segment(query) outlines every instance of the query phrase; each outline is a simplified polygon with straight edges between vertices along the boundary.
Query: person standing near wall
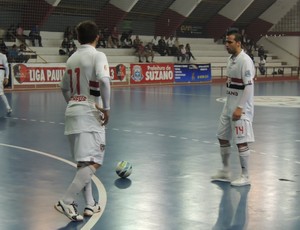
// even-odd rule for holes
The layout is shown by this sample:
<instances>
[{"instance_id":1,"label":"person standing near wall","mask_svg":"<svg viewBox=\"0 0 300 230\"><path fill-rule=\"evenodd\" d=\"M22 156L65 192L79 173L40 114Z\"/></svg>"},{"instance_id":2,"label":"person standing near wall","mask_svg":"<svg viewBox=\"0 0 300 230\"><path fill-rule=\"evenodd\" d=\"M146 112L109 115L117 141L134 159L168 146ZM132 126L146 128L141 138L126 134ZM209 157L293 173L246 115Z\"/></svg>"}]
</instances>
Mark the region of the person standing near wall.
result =
<instances>
[{"instance_id":1,"label":"person standing near wall","mask_svg":"<svg viewBox=\"0 0 300 230\"><path fill-rule=\"evenodd\" d=\"M212 181L225 181L230 182L229 165L229 157L231 153L231 146L230 141L232 140L237 146L240 160L240 164L242 172L239 178L231 182L231 186L241 186L250 185L250 181L248 171L248 164L250 153L248 143L254 142L254 135L252 125L254 110L253 100L254 98L254 84L253 80L255 75L255 68L253 62L250 57L246 54L242 48L242 36L237 31L233 30L228 32L226 38L225 43L227 51L231 55L228 60L227 67L227 98L220 117L217 135L219 141L221 157L223 165L223 169L219 171L216 175L212 176Z\"/></svg>"},{"instance_id":2,"label":"person standing near wall","mask_svg":"<svg viewBox=\"0 0 300 230\"><path fill-rule=\"evenodd\" d=\"M96 24L91 21L83 21L77 25L77 32L78 40L81 45L73 55L68 59L65 73L60 84L63 95L68 104L65 113L65 134L69 139L72 155L77 164L77 171L73 180L60 200L54 206L56 210L62 213L73 221L83 221L83 216L78 213L75 201L77 194L83 192L85 200L84 216L91 216L95 213L101 210L98 202L94 199L92 191L92 177L98 168L102 165L105 151L105 126L108 122L109 118L110 104L110 82L109 67L106 55L95 48L99 39L99 30Z\"/></svg>"}]
</instances>

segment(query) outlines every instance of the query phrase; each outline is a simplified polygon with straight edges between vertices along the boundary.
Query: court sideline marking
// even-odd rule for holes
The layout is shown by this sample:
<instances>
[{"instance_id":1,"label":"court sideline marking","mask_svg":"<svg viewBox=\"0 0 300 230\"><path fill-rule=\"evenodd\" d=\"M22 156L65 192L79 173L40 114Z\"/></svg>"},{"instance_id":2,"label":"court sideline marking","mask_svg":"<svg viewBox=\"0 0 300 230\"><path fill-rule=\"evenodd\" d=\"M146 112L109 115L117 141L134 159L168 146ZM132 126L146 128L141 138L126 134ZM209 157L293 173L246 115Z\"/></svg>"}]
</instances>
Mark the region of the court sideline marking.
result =
<instances>
[{"instance_id":1,"label":"court sideline marking","mask_svg":"<svg viewBox=\"0 0 300 230\"><path fill-rule=\"evenodd\" d=\"M130 133L141 134L150 135L154 135L164 137L174 138L178 138L182 140L190 140L194 142L201 142L205 144L212 144L219 145L219 143L214 142L210 141L195 139L189 139L191 138L177 136L164 134L160 133L156 133L144 131L137 131L126 129L110 128L110 130L117 131L125 132ZM26 121L37 122L44 123L55 124L64 125L64 123L60 122L49 121L32 119L21 118L13 117L8 117L10 116L4 118L9 119L10 119ZM256 150L252 150L250 151L261 155L268 155L274 157L278 157L277 155L273 155L262 152L254 151ZM297 164L300 164L300 161L293 161L289 159L286 158L283 160L293 162ZM296 143L300 142L300 140L295 140Z\"/></svg>"},{"instance_id":2,"label":"court sideline marking","mask_svg":"<svg viewBox=\"0 0 300 230\"><path fill-rule=\"evenodd\" d=\"M107 196L106 191L104 186L99 179L99 178L94 175L92 178L92 180L95 184L98 192L98 196L99 198L101 194L101 201L99 201L101 208L101 212L97 213L96 213L91 217L89 219L86 223L81 229L82 230L90 230L98 221L104 212L107 201ZM0 147L1 146L22 150L35 153L51 158L61 161L72 166L76 168L76 164L72 162L57 156L51 155L51 154L36 150L8 144L0 143Z\"/></svg>"}]
</instances>

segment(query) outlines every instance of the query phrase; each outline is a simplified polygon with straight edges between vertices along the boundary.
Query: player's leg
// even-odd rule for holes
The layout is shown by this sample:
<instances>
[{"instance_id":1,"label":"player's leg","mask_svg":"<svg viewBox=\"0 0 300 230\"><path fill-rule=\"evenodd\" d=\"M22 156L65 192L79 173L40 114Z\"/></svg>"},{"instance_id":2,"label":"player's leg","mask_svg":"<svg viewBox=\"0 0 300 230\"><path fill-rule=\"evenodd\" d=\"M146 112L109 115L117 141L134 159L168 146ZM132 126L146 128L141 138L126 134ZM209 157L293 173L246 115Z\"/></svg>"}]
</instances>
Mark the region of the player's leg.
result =
<instances>
[{"instance_id":1,"label":"player's leg","mask_svg":"<svg viewBox=\"0 0 300 230\"><path fill-rule=\"evenodd\" d=\"M240 161L241 169L242 172L240 177L230 183L234 186L239 186L250 185L249 172L249 162L250 150L248 144L248 143L253 142L254 142L254 137L253 133L252 124L250 121L246 120L239 120L235 122L235 126L234 139L237 145L239 156Z\"/></svg>"},{"instance_id":2,"label":"player's leg","mask_svg":"<svg viewBox=\"0 0 300 230\"><path fill-rule=\"evenodd\" d=\"M58 202L55 206L56 209L67 216L70 219L74 221L82 221L83 217L79 214L77 210L77 206L75 203L75 198L84 188L87 185L91 182L91 179L94 174L96 169L100 167L100 164L91 161L87 154L91 152L90 149L95 147L90 143L95 143L95 141L90 139L94 136L90 133L80 133L78 134L68 135L71 147L71 152L74 158L78 163L77 171L73 180L64 194L62 199L58 201Z\"/></svg>"},{"instance_id":3,"label":"player's leg","mask_svg":"<svg viewBox=\"0 0 300 230\"><path fill-rule=\"evenodd\" d=\"M223 168L222 169L218 171L216 175L212 176L212 180L215 181L230 181L229 159L231 152L231 146L229 141L231 138L231 119L223 114L221 114L219 122L219 124L217 132L217 136L219 141L220 147L220 152L222 163Z\"/></svg>"},{"instance_id":4,"label":"player's leg","mask_svg":"<svg viewBox=\"0 0 300 230\"><path fill-rule=\"evenodd\" d=\"M12 110L8 102L6 95L4 93L4 85L3 87L4 76L0 76L0 96L2 100L5 105L7 112L7 114L9 114L13 111Z\"/></svg>"}]
</instances>

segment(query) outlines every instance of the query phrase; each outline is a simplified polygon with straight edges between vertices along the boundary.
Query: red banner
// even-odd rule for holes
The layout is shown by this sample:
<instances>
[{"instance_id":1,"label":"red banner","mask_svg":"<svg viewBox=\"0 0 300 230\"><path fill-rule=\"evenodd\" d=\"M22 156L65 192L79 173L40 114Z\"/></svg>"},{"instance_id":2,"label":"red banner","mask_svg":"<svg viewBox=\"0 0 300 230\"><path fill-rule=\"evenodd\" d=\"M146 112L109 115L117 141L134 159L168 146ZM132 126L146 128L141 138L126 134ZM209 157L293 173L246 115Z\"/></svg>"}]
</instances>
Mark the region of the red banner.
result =
<instances>
[{"instance_id":1,"label":"red banner","mask_svg":"<svg viewBox=\"0 0 300 230\"><path fill-rule=\"evenodd\" d=\"M49 66L41 65L31 65L29 66L25 64L16 64L12 65L12 76L14 80L14 85L23 84L56 84L60 82L65 71L65 66L63 65L59 67L58 67L56 63L55 66L47 65Z\"/></svg>"},{"instance_id":2,"label":"red banner","mask_svg":"<svg viewBox=\"0 0 300 230\"><path fill-rule=\"evenodd\" d=\"M130 84L144 84L163 83L173 83L174 81L174 64L170 63L160 63L150 64L146 63L148 64L131 64L130 68L131 68Z\"/></svg>"}]
</instances>

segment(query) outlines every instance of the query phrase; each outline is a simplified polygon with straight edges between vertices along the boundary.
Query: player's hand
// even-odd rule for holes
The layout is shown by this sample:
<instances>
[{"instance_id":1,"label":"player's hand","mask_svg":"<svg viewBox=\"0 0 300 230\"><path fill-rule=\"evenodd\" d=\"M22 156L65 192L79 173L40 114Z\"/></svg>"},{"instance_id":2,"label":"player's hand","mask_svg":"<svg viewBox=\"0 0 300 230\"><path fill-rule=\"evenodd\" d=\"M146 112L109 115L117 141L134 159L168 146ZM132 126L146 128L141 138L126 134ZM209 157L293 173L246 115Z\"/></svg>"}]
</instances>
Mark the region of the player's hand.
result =
<instances>
[{"instance_id":1,"label":"player's hand","mask_svg":"<svg viewBox=\"0 0 300 230\"><path fill-rule=\"evenodd\" d=\"M9 82L8 78L4 78L3 83L4 86L7 86Z\"/></svg>"},{"instance_id":2,"label":"player's hand","mask_svg":"<svg viewBox=\"0 0 300 230\"><path fill-rule=\"evenodd\" d=\"M102 122L102 126L106 125L108 123L109 119L109 110L105 110L102 108L98 106L100 105L96 104L95 103L95 107L101 112L101 116L100 118Z\"/></svg>"},{"instance_id":3,"label":"player's hand","mask_svg":"<svg viewBox=\"0 0 300 230\"><path fill-rule=\"evenodd\" d=\"M240 119L242 115L243 111L243 109L238 107L237 107L234 112L232 116L232 120L235 121Z\"/></svg>"}]
</instances>

